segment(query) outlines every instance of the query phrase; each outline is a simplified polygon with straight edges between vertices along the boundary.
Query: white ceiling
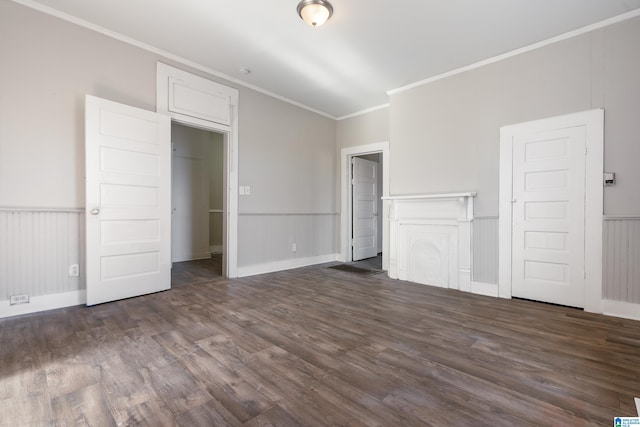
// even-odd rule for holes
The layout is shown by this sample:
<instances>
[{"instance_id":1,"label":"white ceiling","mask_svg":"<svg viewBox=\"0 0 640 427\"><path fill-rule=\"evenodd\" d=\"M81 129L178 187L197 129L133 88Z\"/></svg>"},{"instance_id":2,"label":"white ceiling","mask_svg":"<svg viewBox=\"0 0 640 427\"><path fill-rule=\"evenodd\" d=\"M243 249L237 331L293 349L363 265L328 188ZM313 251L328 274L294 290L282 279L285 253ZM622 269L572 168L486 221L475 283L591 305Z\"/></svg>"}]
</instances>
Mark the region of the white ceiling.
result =
<instances>
[{"instance_id":1,"label":"white ceiling","mask_svg":"<svg viewBox=\"0 0 640 427\"><path fill-rule=\"evenodd\" d=\"M232 79L291 100L332 117L340 117L388 103L387 91L419 81L575 30L640 8L640 0L331 0L335 14L323 27L313 28L301 21L296 12L296 0L16 0L20 3L40 9L50 8L210 68ZM239 68L251 69L250 75L240 75Z\"/></svg>"}]
</instances>

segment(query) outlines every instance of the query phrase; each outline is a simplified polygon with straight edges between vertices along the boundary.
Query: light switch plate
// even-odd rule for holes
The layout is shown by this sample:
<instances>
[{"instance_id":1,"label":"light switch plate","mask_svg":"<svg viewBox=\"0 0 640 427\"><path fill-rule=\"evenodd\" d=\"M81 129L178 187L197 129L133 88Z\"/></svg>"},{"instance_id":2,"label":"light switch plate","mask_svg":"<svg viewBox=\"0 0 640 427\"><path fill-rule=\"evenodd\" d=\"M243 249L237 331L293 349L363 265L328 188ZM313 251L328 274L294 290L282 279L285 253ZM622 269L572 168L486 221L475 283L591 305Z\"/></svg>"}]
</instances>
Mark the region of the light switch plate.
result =
<instances>
[{"instance_id":1,"label":"light switch plate","mask_svg":"<svg viewBox=\"0 0 640 427\"><path fill-rule=\"evenodd\" d=\"M616 184L616 181L615 172L605 172L604 175L604 185L607 186L612 186Z\"/></svg>"}]
</instances>

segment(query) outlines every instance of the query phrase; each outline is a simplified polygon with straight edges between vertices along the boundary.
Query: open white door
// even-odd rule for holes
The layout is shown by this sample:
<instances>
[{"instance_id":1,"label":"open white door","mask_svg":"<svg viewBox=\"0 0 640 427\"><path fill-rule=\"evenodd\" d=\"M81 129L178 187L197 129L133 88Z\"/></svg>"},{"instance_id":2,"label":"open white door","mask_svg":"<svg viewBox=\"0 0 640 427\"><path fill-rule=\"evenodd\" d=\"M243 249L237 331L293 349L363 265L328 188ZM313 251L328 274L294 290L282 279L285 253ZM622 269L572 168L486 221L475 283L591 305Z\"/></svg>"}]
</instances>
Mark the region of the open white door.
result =
<instances>
[{"instance_id":1,"label":"open white door","mask_svg":"<svg viewBox=\"0 0 640 427\"><path fill-rule=\"evenodd\" d=\"M157 113L139 109L87 95L85 108L86 158L86 249L87 306L169 289L171 281L170 237L171 229L170 207L171 197L170 119Z\"/></svg>"},{"instance_id":2,"label":"open white door","mask_svg":"<svg viewBox=\"0 0 640 427\"><path fill-rule=\"evenodd\" d=\"M353 260L356 261L377 256L377 170L378 164L372 161L354 157L352 158L353 200L353 223L352 227L353 233Z\"/></svg>"}]
</instances>

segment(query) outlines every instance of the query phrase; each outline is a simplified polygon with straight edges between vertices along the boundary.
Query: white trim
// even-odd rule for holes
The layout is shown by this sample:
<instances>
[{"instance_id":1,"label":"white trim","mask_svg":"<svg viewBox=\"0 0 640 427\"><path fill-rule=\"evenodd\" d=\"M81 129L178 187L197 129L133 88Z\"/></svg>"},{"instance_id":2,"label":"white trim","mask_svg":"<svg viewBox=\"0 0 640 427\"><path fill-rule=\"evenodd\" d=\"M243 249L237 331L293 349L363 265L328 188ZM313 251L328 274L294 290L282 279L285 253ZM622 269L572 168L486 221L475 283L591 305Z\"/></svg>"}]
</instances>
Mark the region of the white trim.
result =
<instances>
[{"instance_id":1,"label":"white trim","mask_svg":"<svg viewBox=\"0 0 640 427\"><path fill-rule=\"evenodd\" d=\"M623 318L640 321L640 304L620 301L610 300L605 299L603 302L603 314L610 316L618 317Z\"/></svg>"},{"instance_id":2,"label":"white trim","mask_svg":"<svg viewBox=\"0 0 640 427\"><path fill-rule=\"evenodd\" d=\"M466 196L454 195L427 195L419 197L389 199L389 266L387 270L390 278L413 281L427 285L438 286L470 292L472 277L472 251L471 226L473 218L473 198L476 193L470 192ZM425 245L430 247L430 254L414 257L416 245L420 246Z\"/></svg>"},{"instance_id":3,"label":"white trim","mask_svg":"<svg viewBox=\"0 0 640 427\"><path fill-rule=\"evenodd\" d=\"M231 125L226 125L204 120L172 112L169 109L169 94L168 81L170 77L178 76L186 80L191 78L200 79L205 79L159 61L157 62L156 101L157 111L170 117L175 122L223 134L224 138L224 197L223 209L227 211L223 218L223 243L226 247L223 251L223 275L229 278L237 278L238 260L238 190L239 116L238 112L239 94L237 89L231 88L215 82L218 86L223 87L230 97L231 119Z\"/></svg>"},{"instance_id":4,"label":"white trim","mask_svg":"<svg viewBox=\"0 0 640 427\"><path fill-rule=\"evenodd\" d=\"M86 290L74 291L31 297L29 303L16 305L11 306L9 300L0 301L0 318L3 318L33 313L72 306L83 305L86 303Z\"/></svg>"},{"instance_id":5,"label":"white trim","mask_svg":"<svg viewBox=\"0 0 640 427\"><path fill-rule=\"evenodd\" d=\"M238 268L238 277L244 277L275 272L303 267L330 262L334 262L339 260L339 254L329 254L327 255L323 255L311 257L290 259L241 267Z\"/></svg>"},{"instance_id":6,"label":"white trim","mask_svg":"<svg viewBox=\"0 0 640 427\"><path fill-rule=\"evenodd\" d=\"M494 284L471 281L471 293L487 296L494 297L498 297L499 293L498 284Z\"/></svg>"},{"instance_id":7,"label":"white trim","mask_svg":"<svg viewBox=\"0 0 640 427\"><path fill-rule=\"evenodd\" d=\"M453 193L433 194L417 195L413 195L393 196L383 197L383 200L401 200L434 199L444 199L451 198L470 197L474 197L478 194L475 192L463 192L459 193Z\"/></svg>"},{"instance_id":8,"label":"white trim","mask_svg":"<svg viewBox=\"0 0 640 427\"><path fill-rule=\"evenodd\" d=\"M603 219L606 221L621 220L640 220L640 216L638 215L604 215Z\"/></svg>"},{"instance_id":9,"label":"white trim","mask_svg":"<svg viewBox=\"0 0 640 427\"><path fill-rule=\"evenodd\" d=\"M585 270L586 277L585 282L585 304L584 311L603 313L603 224L604 202L604 189L602 180L604 168L604 109L595 109L581 114L587 115L587 151L585 165Z\"/></svg>"},{"instance_id":10,"label":"white trim","mask_svg":"<svg viewBox=\"0 0 640 427\"><path fill-rule=\"evenodd\" d=\"M222 209L209 209L209 214L220 214L224 213L224 210Z\"/></svg>"},{"instance_id":11,"label":"white trim","mask_svg":"<svg viewBox=\"0 0 640 427\"><path fill-rule=\"evenodd\" d=\"M351 223L350 219L351 211L351 198L350 171L351 157L381 152L382 154L383 195L383 210L382 214L383 222L382 251L382 268L388 271L389 263L389 222L386 220L389 215L389 201L385 200L389 195L390 157L389 142L374 143L343 148L340 153L339 162L341 166L340 184L341 194L340 248L340 259L343 263L352 261L352 252L350 247Z\"/></svg>"},{"instance_id":12,"label":"white trim","mask_svg":"<svg viewBox=\"0 0 640 427\"><path fill-rule=\"evenodd\" d=\"M172 264L175 263L185 262L192 261L208 259L211 259L211 254L210 249L206 252L192 253L181 256L171 260Z\"/></svg>"},{"instance_id":13,"label":"white trim","mask_svg":"<svg viewBox=\"0 0 640 427\"><path fill-rule=\"evenodd\" d=\"M337 215L341 212L306 212L284 211L243 211L238 214L241 216L328 216Z\"/></svg>"},{"instance_id":14,"label":"white trim","mask_svg":"<svg viewBox=\"0 0 640 427\"><path fill-rule=\"evenodd\" d=\"M211 254L221 254L223 251L223 246L221 245L211 245L209 249Z\"/></svg>"},{"instance_id":15,"label":"white trim","mask_svg":"<svg viewBox=\"0 0 640 427\"><path fill-rule=\"evenodd\" d=\"M390 103L386 103L381 105L373 107L367 109L352 113L342 116L336 118L337 121L339 121L363 115L390 107Z\"/></svg>"},{"instance_id":16,"label":"white trim","mask_svg":"<svg viewBox=\"0 0 640 427\"><path fill-rule=\"evenodd\" d=\"M638 397L634 398L635 403L636 407L636 410L639 417L640 417L640 398L636 398Z\"/></svg>"},{"instance_id":17,"label":"white trim","mask_svg":"<svg viewBox=\"0 0 640 427\"><path fill-rule=\"evenodd\" d=\"M85 208L75 208L53 207L0 207L0 212L35 212L58 213L81 213L85 212Z\"/></svg>"},{"instance_id":18,"label":"white trim","mask_svg":"<svg viewBox=\"0 0 640 427\"><path fill-rule=\"evenodd\" d=\"M602 28L630 19L640 16L640 8L632 11L565 33L551 38L486 59L425 79L395 89L387 90L389 96L437 81L491 64L537 49Z\"/></svg>"},{"instance_id":19,"label":"white trim","mask_svg":"<svg viewBox=\"0 0 640 427\"><path fill-rule=\"evenodd\" d=\"M500 132L500 166L499 199L499 296L503 298L511 298L512 226L512 164L513 154L511 137L515 130L535 129L542 124L552 126L556 123L560 126L586 126L586 137L587 151L585 163L585 289L584 310L590 312L603 313L602 280L603 260L602 256L603 234L603 192L602 177L604 161L604 109L595 109L588 111L501 127Z\"/></svg>"},{"instance_id":20,"label":"white trim","mask_svg":"<svg viewBox=\"0 0 640 427\"><path fill-rule=\"evenodd\" d=\"M30 0L11 0L14 2L38 11L47 14L109 37L177 62L195 69L202 71L211 75L245 87L298 107L331 119L336 120L335 116L313 108L252 84L246 82L223 73L211 68L156 47L108 29L82 19Z\"/></svg>"}]
</instances>

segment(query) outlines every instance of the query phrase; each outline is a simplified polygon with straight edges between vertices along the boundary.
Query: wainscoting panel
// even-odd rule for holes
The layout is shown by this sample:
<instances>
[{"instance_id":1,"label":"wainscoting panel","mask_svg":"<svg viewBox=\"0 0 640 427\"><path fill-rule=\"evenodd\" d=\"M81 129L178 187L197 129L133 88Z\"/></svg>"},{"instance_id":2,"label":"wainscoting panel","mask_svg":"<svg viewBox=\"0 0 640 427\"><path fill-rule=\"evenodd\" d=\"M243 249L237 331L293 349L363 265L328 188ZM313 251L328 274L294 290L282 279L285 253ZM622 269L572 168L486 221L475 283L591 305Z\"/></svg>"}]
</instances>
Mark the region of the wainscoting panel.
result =
<instances>
[{"instance_id":1,"label":"wainscoting panel","mask_svg":"<svg viewBox=\"0 0 640 427\"><path fill-rule=\"evenodd\" d=\"M603 254L603 294L605 299L640 304L640 216L626 217L607 216L604 221L603 228L603 239L604 243Z\"/></svg>"},{"instance_id":2,"label":"wainscoting panel","mask_svg":"<svg viewBox=\"0 0 640 427\"><path fill-rule=\"evenodd\" d=\"M262 271L248 268L254 266L279 265L283 262L299 259L326 259L326 255L333 257L338 251L338 237L339 213L292 213L280 212L278 213L240 213L239 220L238 264L240 269L246 271ZM292 251L295 243L296 249Z\"/></svg>"},{"instance_id":3,"label":"wainscoting panel","mask_svg":"<svg viewBox=\"0 0 640 427\"><path fill-rule=\"evenodd\" d=\"M11 296L25 294L31 297L84 290L84 210L76 209L18 209L0 208L0 301L9 300ZM73 264L80 264L80 277L69 277L69 267Z\"/></svg>"},{"instance_id":4,"label":"wainscoting panel","mask_svg":"<svg viewBox=\"0 0 640 427\"><path fill-rule=\"evenodd\" d=\"M498 246L499 236L498 225L499 221L497 216L493 217L475 217L472 224L473 266L473 281L482 283L493 284L498 284Z\"/></svg>"}]
</instances>

